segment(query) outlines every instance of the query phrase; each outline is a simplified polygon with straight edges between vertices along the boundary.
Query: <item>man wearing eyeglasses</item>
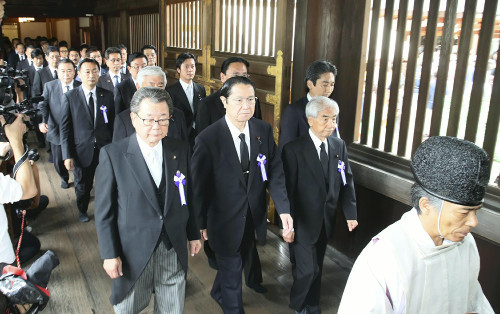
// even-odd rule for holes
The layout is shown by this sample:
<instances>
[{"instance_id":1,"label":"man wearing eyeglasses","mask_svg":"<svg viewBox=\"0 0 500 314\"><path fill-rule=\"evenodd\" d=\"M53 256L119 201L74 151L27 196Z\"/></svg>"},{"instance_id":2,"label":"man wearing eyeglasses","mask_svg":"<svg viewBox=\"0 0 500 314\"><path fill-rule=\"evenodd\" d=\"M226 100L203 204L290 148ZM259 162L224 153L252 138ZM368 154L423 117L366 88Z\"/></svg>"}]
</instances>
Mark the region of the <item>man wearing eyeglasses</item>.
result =
<instances>
[{"instance_id":1,"label":"man wearing eyeglasses","mask_svg":"<svg viewBox=\"0 0 500 314\"><path fill-rule=\"evenodd\" d=\"M42 95L45 83L49 82L58 78L57 73L57 64L60 58L58 48L53 46L49 46L46 50L45 54L45 58L48 63L48 66L43 68L35 73L32 88L32 95L33 97Z\"/></svg>"},{"instance_id":2,"label":"man wearing eyeglasses","mask_svg":"<svg viewBox=\"0 0 500 314\"><path fill-rule=\"evenodd\" d=\"M100 76L98 81L97 86L108 90L114 92L116 86L126 79L130 77L129 75L120 72L122 62L121 55L121 50L116 47L110 47L106 49L105 54L106 63L108 67L108 72L105 74Z\"/></svg>"},{"instance_id":3,"label":"man wearing eyeglasses","mask_svg":"<svg viewBox=\"0 0 500 314\"><path fill-rule=\"evenodd\" d=\"M166 76L164 71L160 67L154 66L146 66L138 72L136 80L136 86L138 90L143 87L151 87L164 88L166 84ZM130 112L129 103L126 103L127 108L118 114L116 116L114 124L113 142L129 136L135 132L135 131L130 118ZM170 120L168 130L168 136L171 137L186 141L188 140L188 136L186 124L183 112L179 109L174 107L171 111ZM169 94L167 98L167 103L173 106L173 102Z\"/></svg>"},{"instance_id":4,"label":"man wearing eyeglasses","mask_svg":"<svg viewBox=\"0 0 500 314\"><path fill-rule=\"evenodd\" d=\"M187 242L191 256L198 253L201 247L199 230L193 213L191 186L192 179L189 166L190 148L186 142L167 137L171 105L166 101L170 97L164 88L144 87L137 91L131 101L131 111L129 115L136 133L128 137L102 148L96 179L96 187L99 191L96 195L95 208L96 226L101 257L104 261L103 268L113 281L110 300L116 313L138 313L149 305L153 291L155 296L155 313L183 313L188 256Z\"/></svg>"},{"instance_id":5,"label":"man wearing eyeglasses","mask_svg":"<svg viewBox=\"0 0 500 314\"><path fill-rule=\"evenodd\" d=\"M96 86L99 75L99 66L97 60L86 58L81 60L77 68L82 85L64 94L61 111L62 115L60 129L62 156L67 170L74 170L74 179L76 199L80 222L90 221L87 213L95 172L98 162L100 148L112 141L114 117L115 117L113 96L112 92Z\"/></svg>"},{"instance_id":6,"label":"man wearing eyeglasses","mask_svg":"<svg viewBox=\"0 0 500 314\"><path fill-rule=\"evenodd\" d=\"M264 244L266 239L267 221L266 188L272 197L283 224L283 237L287 242L292 241L293 220L290 215L290 207L287 197L282 162L274 140L272 127L268 123L252 118L256 101L254 84L250 79L242 76L237 76L227 80L222 87L220 98L226 109L226 115L214 123L197 136L192 159L193 190L196 214L201 226L202 239L209 241L210 246L215 253L218 270L210 295L221 307L225 313L244 313L242 297L242 270L246 259L246 255L255 245L255 233L260 244Z\"/></svg>"},{"instance_id":7,"label":"man wearing eyeglasses","mask_svg":"<svg viewBox=\"0 0 500 314\"><path fill-rule=\"evenodd\" d=\"M225 108L220 99L220 90L218 90L201 100L198 106L198 113L196 119L197 131L199 133L207 127L225 115ZM249 77L248 70L250 65L248 61L240 57L230 57L223 62L221 66L220 80L223 85L227 79L236 76L240 76ZM260 104L257 98L254 113L255 118L262 119Z\"/></svg>"},{"instance_id":8,"label":"man wearing eyeglasses","mask_svg":"<svg viewBox=\"0 0 500 314\"><path fill-rule=\"evenodd\" d=\"M115 110L117 115L124 110L130 107L130 102L134 94L137 90L136 86L137 82L137 75L141 69L147 66L147 58L144 54L140 53L134 53L129 55L128 64L127 68L131 76L123 81L115 87L114 96L115 94Z\"/></svg>"}]
</instances>

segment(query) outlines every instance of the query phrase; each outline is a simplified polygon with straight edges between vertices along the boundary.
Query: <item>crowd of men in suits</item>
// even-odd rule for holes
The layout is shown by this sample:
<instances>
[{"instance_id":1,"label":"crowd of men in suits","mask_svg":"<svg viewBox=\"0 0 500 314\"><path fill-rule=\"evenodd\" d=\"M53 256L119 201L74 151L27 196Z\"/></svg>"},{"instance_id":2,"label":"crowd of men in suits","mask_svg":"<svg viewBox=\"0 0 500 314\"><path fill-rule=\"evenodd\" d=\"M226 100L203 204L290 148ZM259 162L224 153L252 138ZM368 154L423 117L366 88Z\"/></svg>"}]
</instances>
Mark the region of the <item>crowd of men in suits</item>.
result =
<instances>
[{"instance_id":1,"label":"crowd of men in suits","mask_svg":"<svg viewBox=\"0 0 500 314\"><path fill-rule=\"evenodd\" d=\"M331 237L337 203L342 203L349 230L357 226L354 188L345 145L336 130L339 107L329 97L333 90L337 69L329 62L317 61L309 67L306 83L309 90L308 96L285 109L281 141L292 143L278 147L274 140L272 126L263 121L260 103L256 96L254 83L249 79L250 62L240 57L231 57L222 62L220 77L222 88L207 96L205 87L195 82L197 57L188 52L179 54L175 64L180 79L168 87L165 73L157 64L157 48L146 44L140 52L129 53L124 45L107 48L103 53L96 47L84 45L69 49L67 45L34 47L16 43L17 69L29 71L29 95L45 97L39 104L38 140L41 147L48 143L52 161L61 181L61 188L69 188L69 171L73 171L78 219L82 222L89 221L88 208L95 177L95 222L105 271L113 280L111 301L117 313L135 313L148 305L151 294L155 292L155 308L158 312L181 313L183 309L187 254L185 243L189 242L191 255L198 253L203 239L209 263L217 272L211 295L225 313L244 313L241 289L243 271L247 286L259 293L268 291L262 284L262 271L256 244L265 244L267 225L267 190L271 194L281 221L284 241L289 242L294 279L290 307L301 313L318 313L322 263L327 242ZM345 165L341 174L336 170L339 161ZM306 103L311 103L311 110L306 110Z\"/></svg>"}]
</instances>

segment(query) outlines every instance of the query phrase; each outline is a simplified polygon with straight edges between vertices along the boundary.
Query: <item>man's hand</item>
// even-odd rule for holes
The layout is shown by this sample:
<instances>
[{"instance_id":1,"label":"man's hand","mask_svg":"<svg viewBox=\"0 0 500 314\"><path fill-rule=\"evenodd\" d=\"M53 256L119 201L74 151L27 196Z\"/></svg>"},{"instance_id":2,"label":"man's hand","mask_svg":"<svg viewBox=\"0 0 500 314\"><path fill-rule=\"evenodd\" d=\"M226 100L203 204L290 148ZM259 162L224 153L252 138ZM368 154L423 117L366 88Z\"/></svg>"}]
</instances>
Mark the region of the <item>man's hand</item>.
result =
<instances>
[{"instance_id":1,"label":"man's hand","mask_svg":"<svg viewBox=\"0 0 500 314\"><path fill-rule=\"evenodd\" d=\"M283 235L283 240L284 238L285 242L289 243L293 243L294 241L295 232L293 231L292 231L287 234L288 235Z\"/></svg>"},{"instance_id":2,"label":"man's hand","mask_svg":"<svg viewBox=\"0 0 500 314\"><path fill-rule=\"evenodd\" d=\"M106 259L105 259L103 263L103 267L106 272L111 279L114 279L123 276L122 269L122 262L120 257L116 257L118 258Z\"/></svg>"},{"instance_id":3,"label":"man's hand","mask_svg":"<svg viewBox=\"0 0 500 314\"><path fill-rule=\"evenodd\" d=\"M7 154L10 150L11 149L10 144L9 142L0 142L0 156L6 156Z\"/></svg>"},{"instance_id":4,"label":"man's hand","mask_svg":"<svg viewBox=\"0 0 500 314\"><path fill-rule=\"evenodd\" d=\"M73 168L73 159L69 158L71 159L68 159L64 160L64 164L65 168L69 171L73 170L74 166Z\"/></svg>"},{"instance_id":5,"label":"man's hand","mask_svg":"<svg viewBox=\"0 0 500 314\"><path fill-rule=\"evenodd\" d=\"M358 224L357 220L347 220L347 222L348 228L350 232L354 230L358 225Z\"/></svg>"},{"instance_id":6,"label":"man's hand","mask_svg":"<svg viewBox=\"0 0 500 314\"><path fill-rule=\"evenodd\" d=\"M39 129L41 133L47 133L49 129L48 126L49 125L45 123L41 123L37 126L39 126Z\"/></svg>"},{"instance_id":7,"label":"man's hand","mask_svg":"<svg viewBox=\"0 0 500 314\"><path fill-rule=\"evenodd\" d=\"M192 256L193 256L199 252L201 248L201 241L199 240L192 240L194 241L189 241L189 247L191 255Z\"/></svg>"},{"instance_id":8,"label":"man's hand","mask_svg":"<svg viewBox=\"0 0 500 314\"><path fill-rule=\"evenodd\" d=\"M205 240L209 240L208 239L207 229L202 229L204 230L200 230L202 240L207 241Z\"/></svg>"},{"instance_id":9,"label":"man's hand","mask_svg":"<svg viewBox=\"0 0 500 314\"><path fill-rule=\"evenodd\" d=\"M294 231L293 228L293 220L290 214L280 214L280 217L282 222L283 228L283 232L282 234L285 240L286 241L285 237L290 233Z\"/></svg>"},{"instance_id":10,"label":"man's hand","mask_svg":"<svg viewBox=\"0 0 500 314\"><path fill-rule=\"evenodd\" d=\"M21 114L16 114L17 118L10 124L4 125L5 121L2 116L1 122L4 127L5 133L13 149L20 147L22 152L21 155L24 154L23 136L27 130L26 126L23 121L24 116Z\"/></svg>"}]
</instances>

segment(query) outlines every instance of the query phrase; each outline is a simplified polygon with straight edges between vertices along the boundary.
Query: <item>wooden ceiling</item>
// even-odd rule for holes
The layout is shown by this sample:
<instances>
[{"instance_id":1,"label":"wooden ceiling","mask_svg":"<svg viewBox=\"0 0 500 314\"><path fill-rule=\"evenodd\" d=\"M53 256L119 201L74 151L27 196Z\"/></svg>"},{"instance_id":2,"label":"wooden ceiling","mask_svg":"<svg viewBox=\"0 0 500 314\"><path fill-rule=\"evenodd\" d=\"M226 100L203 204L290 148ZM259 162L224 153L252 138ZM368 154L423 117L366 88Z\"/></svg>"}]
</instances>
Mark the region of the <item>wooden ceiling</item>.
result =
<instances>
[{"instance_id":1,"label":"wooden ceiling","mask_svg":"<svg viewBox=\"0 0 500 314\"><path fill-rule=\"evenodd\" d=\"M5 9L5 14L9 17L36 17L40 18L49 17L53 18L60 17L74 17L85 16L85 14L94 14L94 6L95 0L6 0Z\"/></svg>"}]
</instances>

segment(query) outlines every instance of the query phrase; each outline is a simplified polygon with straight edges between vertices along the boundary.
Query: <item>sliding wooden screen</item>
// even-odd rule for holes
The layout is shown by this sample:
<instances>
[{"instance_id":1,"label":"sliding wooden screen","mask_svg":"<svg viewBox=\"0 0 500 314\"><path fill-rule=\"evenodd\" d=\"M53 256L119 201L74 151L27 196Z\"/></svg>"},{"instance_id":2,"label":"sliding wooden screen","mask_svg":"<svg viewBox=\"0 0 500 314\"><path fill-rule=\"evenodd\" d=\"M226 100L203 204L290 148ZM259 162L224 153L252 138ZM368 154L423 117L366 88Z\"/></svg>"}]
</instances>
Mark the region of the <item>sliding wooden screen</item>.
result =
<instances>
[{"instance_id":1,"label":"sliding wooden screen","mask_svg":"<svg viewBox=\"0 0 500 314\"><path fill-rule=\"evenodd\" d=\"M129 16L129 27L130 41L129 52L135 52L140 51L141 47L147 44L153 45L158 48L159 44L159 13L152 13L150 14L145 14L133 15Z\"/></svg>"},{"instance_id":2,"label":"sliding wooden screen","mask_svg":"<svg viewBox=\"0 0 500 314\"><path fill-rule=\"evenodd\" d=\"M500 174L499 120L500 116L500 78L498 74L498 54L500 39L500 18L497 14L499 0L372 0L367 43L366 68L361 123L355 127L359 130L357 141L361 144L394 155L409 158L422 141L430 136L445 135L467 139L484 148L493 159L491 182Z\"/></svg>"}]
</instances>

